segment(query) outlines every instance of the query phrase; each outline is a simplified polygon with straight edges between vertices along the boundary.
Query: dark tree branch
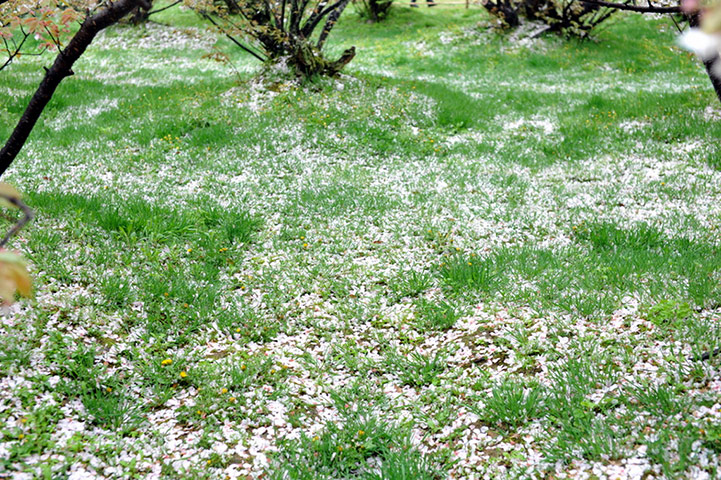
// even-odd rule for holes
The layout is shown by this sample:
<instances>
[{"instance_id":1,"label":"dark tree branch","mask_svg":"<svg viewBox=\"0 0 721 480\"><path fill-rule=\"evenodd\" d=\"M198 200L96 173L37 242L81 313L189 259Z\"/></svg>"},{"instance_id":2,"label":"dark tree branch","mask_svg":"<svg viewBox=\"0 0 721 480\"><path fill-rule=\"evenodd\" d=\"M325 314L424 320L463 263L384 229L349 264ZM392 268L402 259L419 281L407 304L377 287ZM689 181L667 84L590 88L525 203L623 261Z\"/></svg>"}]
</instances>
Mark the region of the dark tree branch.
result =
<instances>
[{"instance_id":1,"label":"dark tree branch","mask_svg":"<svg viewBox=\"0 0 721 480\"><path fill-rule=\"evenodd\" d=\"M134 8L139 6L150 8L150 3L146 0L119 0L113 3L109 3L97 12L87 17L64 50L59 51L53 65L49 68L11 135L0 152L0 176L4 173L14 160L26 142L37 121L59 85L63 79L73 74L72 67L76 61L80 58L98 33L109 26L115 23L130 12Z\"/></svg>"},{"instance_id":2,"label":"dark tree branch","mask_svg":"<svg viewBox=\"0 0 721 480\"><path fill-rule=\"evenodd\" d=\"M12 50L4 38L3 41L6 49L8 53L8 57L6 61L0 66L0 72L6 67L19 55L22 48L25 42L29 36L28 34L24 34L23 38L19 45L13 40L13 46Z\"/></svg>"},{"instance_id":3,"label":"dark tree branch","mask_svg":"<svg viewBox=\"0 0 721 480\"><path fill-rule=\"evenodd\" d=\"M275 28L281 31L283 30L281 15L277 8L273 8L273 7L268 0L264 0L264 4L270 18L271 16L275 24Z\"/></svg>"},{"instance_id":4,"label":"dark tree branch","mask_svg":"<svg viewBox=\"0 0 721 480\"><path fill-rule=\"evenodd\" d=\"M292 35L300 35L300 25L306 8L310 0L294 0L295 10L291 8L291 13L289 33Z\"/></svg>"},{"instance_id":5,"label":"dark tree branch","mask_svg":"<svg viewBox=\"0 0 721 480\"><path fill-rule=\"evenodd\" d=\"M304 26L301 27L301 34L307 38L307 34L306 33L308 25L315 22L317 17L319 16L328 3L327 0L320 0L307 19ZM312 28L310 31L312 32Z\"/></svg>"},{"instance_id":6,"label":"dark tree branch","mask_svg":"<svg viewBox=\"0 0 721 480\"><path fill-rule=\"evenodd\" d=\"M0 197L4 199L21 210L24 215L21 219L16 221L14 225L0 242L0 248L4 247L12 237L32 219L34 215L33 211L23 202L18 198L0 193Z\"/></svg>"},{"instance_id":7,"label":"dark tree branch","mask_svg":"<svg viewBox=\"0 0 721 480\"><path fill-rule=\"evenodd\" d=\"M670 17L673 23L679 34L683 33L683 29L681 25L679 23L674 15L671 15Z\"/></svg>"},{"instance_id":8,"label":"dark tree branch","mask_svg":"<svg viewBox=\"0 0 721 480\"><path fill-rule=\"evenodd\" d=\"M262 62L267 60L249 48L239 42L239 41L229 34L224 32L222 28L218 24L210 15L206 13L202 13L203 16L222 31L223 31L225 36L240 48L253 56Z\"/></svg>"},{"instance_id":9,"label":"dark tree branch","mask_svg":"<svg viewBox=\"0 0 721 480\"><path fill-rule=\"evenodd\" d=\"M303 36L307 38L313 31L322 20L326 16L337 8L340 8L345 0L338 0L337 2L331 5L324 9L320 9L314 12L308 19L302 30ZM341 7L345 8L345 6Z\"/></svg>"},{"instance_id":10,"label":"dark tree branch","mask_svg":"<svg viewBox=\"0 0 721 480\"><path fill-rule=\"evenodd\" d=\"M350 1L351 0L340 0L337 7L332 12L329 16L320 34L317 44L317 48L321 50L331 30Z\"/></svg>"},{"instance_id":11,"label":"dark tree branch","mask_svg":"<svg viewBox=\"0 0 721 480\"><path fill-rule=\"evenodd\" d=\"M282 0L281 6L280 21L280 28L285 31L285 13L287 2L287 0Z\"/></svg>"},{"instance_id":12,"label":"dark tree branch","mask_svg":"<svg viewBox=\"0 0 721 480\"><path fill-rule=\"evenodd\" d=\"M148 16L164 11L182 3L182 0L176 0L176 1L165 7L155 10L150 11L148 12Z\"/></svg>"},{"instance_id":13,"label":"dark tree branch","mask_svg":"<svg viewBox=\"0 0 721 480\"><path fill-rule=\"evenodd\" d=\"M54 45L58 48L59 52L62 48L62 46L59 38L53 35L53 34L47 26L44 27L44 28L49 37L52 41Z\"/></svg>"},{"instance_id":14,"label":"dark tree branch","mask_svg":"<svg viewBox=\"0 0 721 480\"><path fill-rule=\"evenodd\" d=\"M580 0L581 3L620 10L631 11L641 13L664 13L666 14L681 13L681 10L679 6L668 7L642 6L608 2L600 0Z\"/></svg>"}]
</instances>

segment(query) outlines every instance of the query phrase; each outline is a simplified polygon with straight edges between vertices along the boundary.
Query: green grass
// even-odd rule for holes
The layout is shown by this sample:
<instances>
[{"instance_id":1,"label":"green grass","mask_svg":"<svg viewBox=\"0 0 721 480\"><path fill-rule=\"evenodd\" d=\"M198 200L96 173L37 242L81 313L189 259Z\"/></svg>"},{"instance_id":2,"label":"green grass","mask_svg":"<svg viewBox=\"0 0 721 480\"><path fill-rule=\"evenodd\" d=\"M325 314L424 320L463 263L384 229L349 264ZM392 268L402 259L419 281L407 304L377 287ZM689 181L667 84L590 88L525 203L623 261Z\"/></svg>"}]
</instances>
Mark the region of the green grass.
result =
<instances>
[{"instance_id":1,"label":"green grass","mask_svg":"<svg viewBox=\"0 0 721 480\"><path fill-rule=\"evenodd\" d=\"M10 244L30 261L37 296L7 311L0 323L0 452L0 472L23 472L39 478L65 478L73 467L95 476L142 478L159 472L167 478L235 478L263 474L273 479L407 479L547 477L562 474L614 476L622 462L635 461L644 474L686 479L700 471L715 479L720 471L718 356L698 360L721 346L721 252L718 237L720 107L697 60L675 48L670 21L617 14L588 42L543 36L521 46L510 33L492 31L481 8L398 8L382 24L366 25L350 9L331 34L329 55L355 44L358 54L341 78L298 83L279 76L270 93L254 78L262 67L211 31L191 12L170 9L144 27L118 26L99 38L60 87L6 179L23 191L37 218ZM23 57L0 75L0 138L8 137L51 57ZM229 64L206 55L214 48L229 54Z\"/></svg>"}]
</instances>

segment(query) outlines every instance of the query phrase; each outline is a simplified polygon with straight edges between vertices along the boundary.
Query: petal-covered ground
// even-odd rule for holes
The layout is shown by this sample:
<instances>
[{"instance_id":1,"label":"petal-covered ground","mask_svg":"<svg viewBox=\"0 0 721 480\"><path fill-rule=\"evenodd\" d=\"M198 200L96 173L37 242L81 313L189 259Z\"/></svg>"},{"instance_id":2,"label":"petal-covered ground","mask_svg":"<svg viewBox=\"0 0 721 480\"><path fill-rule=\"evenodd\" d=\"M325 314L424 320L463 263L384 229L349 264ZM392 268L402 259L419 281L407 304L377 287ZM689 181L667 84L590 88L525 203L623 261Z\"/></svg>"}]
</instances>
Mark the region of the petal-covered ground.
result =
<instances>
[{"instance_id":1,"label":"petal-covered ground","mask_svg":"<svg viewBox=\"0 0 721 480\"><path fill-rule=\"evenodd\" d=\"M700 63L675 47L671 20L618 15L602 27L591 42L497 33L479 9L398 9L385 24L367 25L350 12L333 33L332 53L355 43L359 53L341 78L302 84L261 68L187 12L167 11L146 26L113 28L98 39L62 86L6 179L23 192L38 216L11 245L29 259L36 287L36 298L10 306L0 319L0 478L273 478L278 479L721 478L721 368L718 356L703 357L721 346L721 146L721 110ZM0 139L8 136L51 57L23 58L0 75Z\"/></svg>"}]
</instances>

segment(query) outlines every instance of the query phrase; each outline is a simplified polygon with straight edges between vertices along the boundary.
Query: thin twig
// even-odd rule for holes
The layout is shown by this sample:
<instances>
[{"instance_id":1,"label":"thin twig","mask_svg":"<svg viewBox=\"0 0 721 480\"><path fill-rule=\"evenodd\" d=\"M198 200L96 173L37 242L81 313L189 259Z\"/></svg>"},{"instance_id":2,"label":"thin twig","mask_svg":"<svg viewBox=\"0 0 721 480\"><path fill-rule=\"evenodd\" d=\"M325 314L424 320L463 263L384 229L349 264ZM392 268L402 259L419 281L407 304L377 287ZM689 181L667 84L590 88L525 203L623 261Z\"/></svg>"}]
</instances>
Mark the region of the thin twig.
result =
<instances>
[{"instance_id":1,"label":"thin twig","mask_svg":"<svg viewBox=\"0 0 721 480\"><path fill-rule=\"evenodd\" d=\"M683 33L683 29L679 23L673 15L671 15L672 22L673 22L678 32L679 33Z\"/></svg>"},{"instance_id":2,"label":"thin twig","mask_svg":"<svg viewBox=\"0 0 721 480\"><path fill-rule=\"evenodd\" d=\"M9 65L14 59L16 57L20 54L22 47L29 36L29 35L25 34L19 46L13 41L14 47L14 52L11 52L6 40L4 38L3 41L8 51L8 58L0 67L0 71Z\"/></svg>"},{"instance_id":3,"label":"thin twig","mask_svg":"<svg viewBox=\"0 0 721 480\"><path fill-rule=\"evenodd\" d=\"M231 35L225 32L223 32L225 36L238 46L240 48L248 53L249 53L262 62L267 60L241 43ZM200 14L203 16L222 31L222 28L213 19L210 15L206 13Z\"/></svg>"},{"instance_id":4,"label":"thin twig","mask_svg":"<svg viewBox=\"0 0 721 480\"><path fill-rule=\"evenodd\" d=\"M21 210L24 214L23 218L19 219L0 242L0 247L4 247L10 239L34 217L33 211L23 202L20 199L0 193L0 197L3 198Z\"/></svg>"},{"instance_id":5,"label":"thin twig","mask_svg":"<svg viewBox=\"0 0 721 480\"><path fill-rule=\"evenodd\" d=\"M171 8L183 2L181 1L183 0L176 0L176 1L169 5L163 8L162 8L148 12L148 16L158 13Z\"/></svg>"}]
</instances>

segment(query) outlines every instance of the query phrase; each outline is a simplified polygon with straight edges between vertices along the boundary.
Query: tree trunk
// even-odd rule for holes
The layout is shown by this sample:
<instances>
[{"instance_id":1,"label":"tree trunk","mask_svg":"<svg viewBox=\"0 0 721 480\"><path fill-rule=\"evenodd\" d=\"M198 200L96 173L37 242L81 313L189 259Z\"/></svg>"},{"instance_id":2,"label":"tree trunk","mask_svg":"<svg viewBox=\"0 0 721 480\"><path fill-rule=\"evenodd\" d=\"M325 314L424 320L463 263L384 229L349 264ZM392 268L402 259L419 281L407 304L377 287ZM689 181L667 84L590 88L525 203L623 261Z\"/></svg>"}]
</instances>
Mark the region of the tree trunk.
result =
<instances>
[{"instance_id":1,"label":"tree trunk","mask_svg":"<svg viewBox=\"0 0 721 480\"><path fill-rule=\"evenodd\" d=\"M86 18L77 32L70 41L65 49L59 51L53 65L46 72L44 77L25 110L13 132L0 152L0 176L6 171L23 147L41 114L53 95L57 87L64 78L73 75L72 66L82 55L98 33L109 26L115 23L138 6L150 9L150 4L148 0L119 0L113 3L110 2L98 12Z\"/></svg>"},{"instance_id":2,"label":"tree trunk","mask_svg":"<svg viewBox=\"0 0 721 480\"><path fill-rule=\"evenodd\" d=\"M720 66L721 59L718 52L711 58L703 60L706 71L716 94L719 100L721 101L721 80L715 72L721 69L717 68L713 68ZM687 15L690 27L699 27L700 22L699 13Z\"/></svg>"},{"instance_id":3,"label":"tree trunk","mask_svg":"<svg viewBox=\"0 0 721 480\"><path fill-rule=\"evenodd\" d=\"M719 101L721 101L721 80L715 72L721 70L721 64L720 66L721 59L717 53L712 59L706 60L703 61L708 76L714 89Z\"/></svg>"},{"instance_id":4,"label":"tree trunk","mask_svg":"<svg viewBox=\"0 0 721 480\"><path fill-rule=\"evenodd\" d=\"M345 50L340 58L335 61L330 61L324 58L320 51L316 50L306 42L301 41L295 48L293 53L288 59L293 69L306 77L310 77L316 75L336 76L354 57L356 52L354 47Z\"/></svg>"}]
</instances>

